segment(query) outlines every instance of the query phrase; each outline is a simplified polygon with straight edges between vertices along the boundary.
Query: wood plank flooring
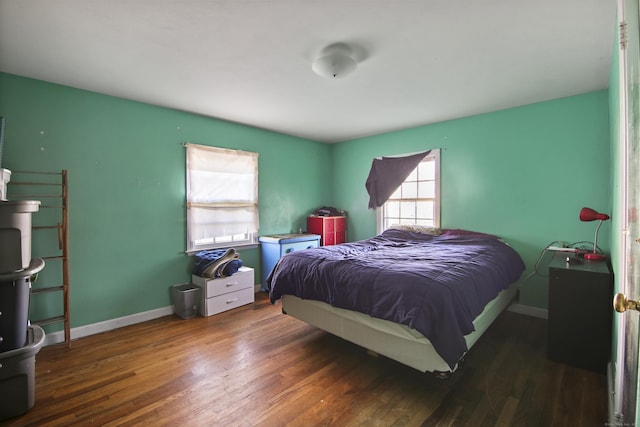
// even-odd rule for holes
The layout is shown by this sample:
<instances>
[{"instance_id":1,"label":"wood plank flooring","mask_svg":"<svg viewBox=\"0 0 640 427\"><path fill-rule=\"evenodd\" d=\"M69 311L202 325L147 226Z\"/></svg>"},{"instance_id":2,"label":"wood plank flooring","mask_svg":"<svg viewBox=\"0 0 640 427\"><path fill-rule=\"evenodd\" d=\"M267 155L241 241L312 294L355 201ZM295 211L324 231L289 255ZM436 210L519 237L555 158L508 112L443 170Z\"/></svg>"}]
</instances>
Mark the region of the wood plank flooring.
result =
<instances>
[{"instance_id":1,"label":"wood plank flooring","mask_svg":"<svg viewBox=\"0 0 640 427\"><path fill-rule=\"evenodd\" d=\"M212 317L184 320L171 316L72 341L70 350L62 345L45 347L36 355L35 405L28 413L0 424L11 426L419 426L599 426L606 424L607 402L605 376L551 362L546 359L546 321L509 312L503 313L468 354L461 370L444 380L414 370L382 357L368 354L365 350L281 313L279 305L271 305L264 294L259 294L256 303Z\"/></svg>"}]
</instances>

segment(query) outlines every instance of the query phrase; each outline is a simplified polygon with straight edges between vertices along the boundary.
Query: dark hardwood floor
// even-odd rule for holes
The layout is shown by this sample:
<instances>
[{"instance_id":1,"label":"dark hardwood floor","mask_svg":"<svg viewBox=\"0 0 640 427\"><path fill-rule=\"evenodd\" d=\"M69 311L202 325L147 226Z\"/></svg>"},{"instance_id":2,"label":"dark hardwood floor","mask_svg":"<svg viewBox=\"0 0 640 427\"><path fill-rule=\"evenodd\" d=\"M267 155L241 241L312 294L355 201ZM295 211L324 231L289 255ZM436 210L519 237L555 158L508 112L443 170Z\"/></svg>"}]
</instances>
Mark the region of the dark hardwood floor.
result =
<instances>
[{"instance_id":1,"label":"dark hardwood floor","mask_svg":"<svg viewBox=\"0 0 640 427\"><path fill-rule=\"evenodd\" d=\"M103 426L138 425L161 426L489 426L602 426L606 424L607 401L605 376L546 360L546 321L509 312L503 313L468 354L462 368L444 381L378 356L281 313L279 304L273 307L262 293L255 303L214 317L184 320L171 316L72 341L70 350L63 345L45 347L36 355L35 405L27 414L2 423L11 426Z\"/></svg>"}]
</instances>

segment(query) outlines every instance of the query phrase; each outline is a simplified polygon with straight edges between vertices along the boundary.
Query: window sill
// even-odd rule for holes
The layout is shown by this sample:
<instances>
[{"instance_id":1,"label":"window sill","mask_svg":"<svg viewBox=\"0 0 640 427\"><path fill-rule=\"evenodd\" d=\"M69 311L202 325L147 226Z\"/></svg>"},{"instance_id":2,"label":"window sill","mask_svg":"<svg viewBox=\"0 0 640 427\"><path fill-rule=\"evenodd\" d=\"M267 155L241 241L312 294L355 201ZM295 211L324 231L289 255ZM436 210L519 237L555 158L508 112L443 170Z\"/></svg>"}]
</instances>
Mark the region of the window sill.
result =
<instances>
[{"instance_id":1,"label":"window sill","mask_svg":"<svg viewBox=\"0 0 640 427\"><path fill-rule=\"evenodd\" d=\"M237 251L257 248L260 244L256 242L256 243L238 245L224 246L217 246L205 247L190 251L184 251L188 256L192 256L201 251L209 250L224 249L235 248Z\"/></svg>"}]
</instances>

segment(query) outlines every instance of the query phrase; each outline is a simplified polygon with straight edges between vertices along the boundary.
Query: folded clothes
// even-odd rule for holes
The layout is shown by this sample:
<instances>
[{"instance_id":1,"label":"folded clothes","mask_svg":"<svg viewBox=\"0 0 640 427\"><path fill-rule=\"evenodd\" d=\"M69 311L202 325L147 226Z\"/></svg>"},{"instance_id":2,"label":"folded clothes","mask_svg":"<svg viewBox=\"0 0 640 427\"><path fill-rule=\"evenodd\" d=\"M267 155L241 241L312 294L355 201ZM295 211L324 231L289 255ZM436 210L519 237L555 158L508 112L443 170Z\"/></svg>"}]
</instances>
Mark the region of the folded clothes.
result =
<instances>
[{"instance_id":1,"label":"folded clothes","mask_svg":"<svg viewBox=\"0 0 640 427\"><path fill-rule=\"evenodd\" d=\"M198 276L215 278L232 275L242 266L242 262L239 258L239 255L234 248L225 249L207 250L199 252L195 255L193 274Z\"/></svg>"},{"instance_id":2,"label":"folded clothes","mask_svg":"<svg viewBox=\"0 0 640 427\"><path fill-rule=\"evenodd\" d=\"M236 273L239 269L239 268L243 266L243 261L240 259L236 259L229 261L224 267L222 271L222 276L230 276Z\"/></svg>"}]
</instances>

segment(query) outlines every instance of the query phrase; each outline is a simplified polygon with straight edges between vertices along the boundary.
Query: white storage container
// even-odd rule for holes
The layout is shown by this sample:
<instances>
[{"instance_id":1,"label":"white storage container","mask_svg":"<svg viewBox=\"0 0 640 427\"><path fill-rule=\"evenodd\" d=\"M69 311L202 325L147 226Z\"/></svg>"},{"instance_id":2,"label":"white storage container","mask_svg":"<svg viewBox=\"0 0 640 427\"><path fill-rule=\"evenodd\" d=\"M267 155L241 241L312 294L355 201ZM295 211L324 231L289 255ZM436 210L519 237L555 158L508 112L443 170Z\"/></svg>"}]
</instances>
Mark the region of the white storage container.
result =
<instances>
[{"instance_id":1,"label":"white storage container","mask_svg":"<svg viewBox=\"0 0 640 427\"><path fill-rule=\"evenodd\" d=\"M31 260L31 214L39 210L40 201L0 201L0 274L22 270L28 268Z\"/></svg>"},{"instance_id":2,"label":"white storage container","mask_svg":"<svg viewBox=\"0 0 640 427\"><path fill-rule=\"evenodd\" d=\"M9 183L11 176L11 171L7 169L1 169L0 167L0 200L2 201L6 201L7 199L7 184Z\"/></svg>"}]
</instances>

